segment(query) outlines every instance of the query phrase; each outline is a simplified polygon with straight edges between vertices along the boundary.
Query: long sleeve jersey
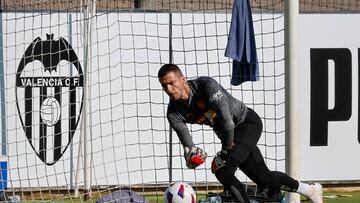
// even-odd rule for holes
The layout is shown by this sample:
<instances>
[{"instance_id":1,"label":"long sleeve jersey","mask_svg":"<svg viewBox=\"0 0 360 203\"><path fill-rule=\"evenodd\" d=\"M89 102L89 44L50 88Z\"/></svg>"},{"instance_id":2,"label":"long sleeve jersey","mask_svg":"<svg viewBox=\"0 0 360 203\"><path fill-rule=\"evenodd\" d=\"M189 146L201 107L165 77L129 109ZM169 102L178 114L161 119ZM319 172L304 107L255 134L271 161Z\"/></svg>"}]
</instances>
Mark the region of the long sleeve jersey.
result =
<instances>
[{"instance_id":1,"label":"long sleeve jersey","mask_svg":"<svg viewBox=\"0 0 360 203\"><path fill-rule=\"evenodd\" d=\"M168 106L167 117L171 126L176 132L182 145L184 146L190 147L194 145L194 144L186 123L193 124L207 125L212 127L214 131L221 141L223 149L229 149L232 145L234 137L234 128L245 120L247 109L246 105L242 102L238 100L228 93L217 81L210 77L203 76L196 79L187 81L190 87L189 98L187 102L179 101L170 101Z\"/></svg>"}]
</instances>

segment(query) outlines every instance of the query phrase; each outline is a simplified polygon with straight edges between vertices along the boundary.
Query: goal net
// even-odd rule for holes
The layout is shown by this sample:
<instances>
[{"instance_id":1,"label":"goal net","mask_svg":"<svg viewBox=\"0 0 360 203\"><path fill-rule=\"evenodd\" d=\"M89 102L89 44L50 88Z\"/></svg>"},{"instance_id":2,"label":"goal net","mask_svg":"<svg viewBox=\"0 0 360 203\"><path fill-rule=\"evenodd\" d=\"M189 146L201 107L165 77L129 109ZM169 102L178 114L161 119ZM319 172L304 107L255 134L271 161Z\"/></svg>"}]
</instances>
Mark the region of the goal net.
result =
<instances>
[{"instance_id":1,"label":"goal net","mask_svg":"<svg viewBox=\"0 0 360 203\"><path fill-rule=\"evenodd\" d=\"M210 168L212 158L221 147L220 142L210 128L204 126L188 125L195 144L205 150L209 156L206 162L195 170L187 169L183 156L183 149L175 133L171 131L165 115L169 101L158 81L157 73L162 64L176 63L190 80L200 76L209 76L215 79L233 95L258 113L263 121L263 133L258 145L270 169L284 171L285 163L284 27L283 0L250 0L252 11L260 76L258 81L245 83L234 87L230 83L232 72L232 60L224 56L230 25L233 1L228 0L194 1L185 0L129 1L84 1L62 0L56 1L24 0L20 1L1 1L1 71L2 159L2 189L9 195L18 195L26 201L56 201L65 200L76 201L77 190L82 201L85 194L98 197L120 188L128 188L146 194L161 195L170 182L183 181L190 183L198 191L222 190ZM244 183L252 182L239 171L236 176Z\"/></svg>"}]
</instances>

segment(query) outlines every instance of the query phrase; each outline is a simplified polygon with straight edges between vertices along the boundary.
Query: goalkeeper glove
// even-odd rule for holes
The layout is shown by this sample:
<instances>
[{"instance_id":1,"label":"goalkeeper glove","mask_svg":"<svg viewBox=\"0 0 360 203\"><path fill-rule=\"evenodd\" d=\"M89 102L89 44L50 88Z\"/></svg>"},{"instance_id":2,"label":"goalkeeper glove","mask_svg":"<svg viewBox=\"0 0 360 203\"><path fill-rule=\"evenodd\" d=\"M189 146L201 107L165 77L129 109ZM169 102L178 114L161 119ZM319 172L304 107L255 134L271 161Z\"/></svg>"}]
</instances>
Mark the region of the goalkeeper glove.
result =
<instances>
[{"instance_id":1,"label":"goalkeeper glove","mask_svg":"<svg viewBox=\"0 0 360 203\"><path fill-rule=\"evenodd\" d=\"M228 151L226 150L221 150L221 151L217 153L213 160L211 165L211 169L212 173L214 173L218 170L226 165L226 161L228 157Z\"/></svg>"},{"instance_id":2,"label":"goalkeeper glove","mask_svg":"<svg viewBox=\"0 0 360 203\"><path fill-rule=\"evenodd\" d=\"M198 147L192 146L189 150L189 147L185 147L185 154L186 166L191 169L195 169L198 166L205 162L207 155L202 149Z\"/></svg>"}]
</instances>

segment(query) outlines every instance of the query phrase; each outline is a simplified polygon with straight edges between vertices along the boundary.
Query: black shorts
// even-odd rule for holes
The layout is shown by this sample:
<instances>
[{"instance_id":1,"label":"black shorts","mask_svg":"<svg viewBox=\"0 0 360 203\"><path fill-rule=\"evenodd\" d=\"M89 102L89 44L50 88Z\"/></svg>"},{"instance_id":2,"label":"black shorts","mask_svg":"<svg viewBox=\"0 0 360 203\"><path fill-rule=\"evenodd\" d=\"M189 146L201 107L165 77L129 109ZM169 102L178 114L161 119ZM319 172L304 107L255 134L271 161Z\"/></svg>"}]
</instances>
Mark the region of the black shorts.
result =
<instances>
[{"instance_id":1,"label":"black shorts","mask_svg":"<svg viewBox=\"0 0 360 203\"><path fill-rule=\"evenodd\" d=\"M248 111L244 122L239 124L235 129L234 138L234 149L230 152L230 157L236 160L240 163L247 159L251 152L256 160L257 161L263 161L263 158L257 144L260 138L262 131L262 123L261 119L255 111L248 107Z\"/></svg>"}]
</instances>

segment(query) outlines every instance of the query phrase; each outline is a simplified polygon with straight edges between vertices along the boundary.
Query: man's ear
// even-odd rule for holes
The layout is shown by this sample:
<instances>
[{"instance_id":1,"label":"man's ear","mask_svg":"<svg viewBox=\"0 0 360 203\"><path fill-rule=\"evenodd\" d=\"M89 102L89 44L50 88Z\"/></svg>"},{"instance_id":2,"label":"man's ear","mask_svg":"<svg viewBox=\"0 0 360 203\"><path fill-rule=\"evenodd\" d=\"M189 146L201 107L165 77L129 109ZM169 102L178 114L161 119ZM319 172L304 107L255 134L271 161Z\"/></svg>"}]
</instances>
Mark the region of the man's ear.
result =
<instances>
[{"instance_id":1,"label":"man's ear","mask_svg":"<svg viewBox=\"0 0 360 203\"><path fill-rule=\"evenodd\" d=\"M186 82L186 80L187 80L185 76L183 76L181 77L184 82Z\"/></svg>"}]
</instances>

